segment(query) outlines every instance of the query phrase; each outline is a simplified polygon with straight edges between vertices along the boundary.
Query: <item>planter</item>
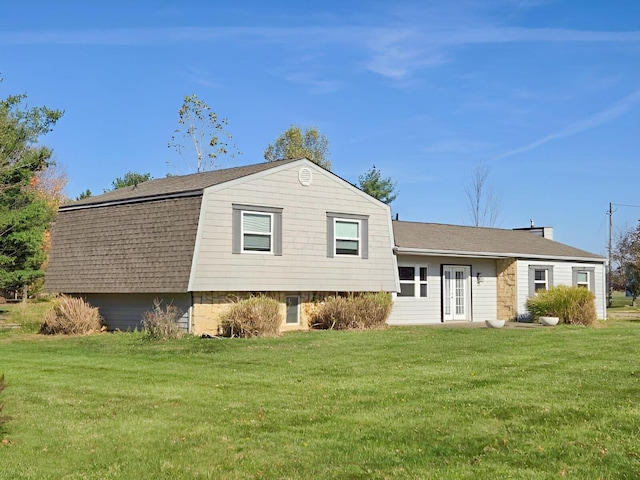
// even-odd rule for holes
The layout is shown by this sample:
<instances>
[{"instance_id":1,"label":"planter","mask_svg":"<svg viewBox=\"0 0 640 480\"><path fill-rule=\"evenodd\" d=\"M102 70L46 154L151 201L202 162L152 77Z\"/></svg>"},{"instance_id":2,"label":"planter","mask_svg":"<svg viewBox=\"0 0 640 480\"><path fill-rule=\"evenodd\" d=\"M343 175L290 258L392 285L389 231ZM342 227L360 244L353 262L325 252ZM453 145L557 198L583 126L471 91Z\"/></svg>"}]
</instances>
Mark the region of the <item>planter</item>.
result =
<instances>
[{"instance_id":1,"label":"planter","mask_svg":"<svg viewBox=\"0 0 640 480\"><path fill-rule=\"evenodd\" d=\"M554 326L558 324L559 323L559 319L558 317L541 316L539 319L541 324L547 326Z\"/></svg>"},{"instance_id":2,"label":"planter","mask_svg":"<svg viewBox=\"0 0 640 480\"><path fill-rule=\"evenodd\" d=\"M505 324L505 320L485 320L486 325L490 328L502 328Z\"/></svg>"}]
</instances>

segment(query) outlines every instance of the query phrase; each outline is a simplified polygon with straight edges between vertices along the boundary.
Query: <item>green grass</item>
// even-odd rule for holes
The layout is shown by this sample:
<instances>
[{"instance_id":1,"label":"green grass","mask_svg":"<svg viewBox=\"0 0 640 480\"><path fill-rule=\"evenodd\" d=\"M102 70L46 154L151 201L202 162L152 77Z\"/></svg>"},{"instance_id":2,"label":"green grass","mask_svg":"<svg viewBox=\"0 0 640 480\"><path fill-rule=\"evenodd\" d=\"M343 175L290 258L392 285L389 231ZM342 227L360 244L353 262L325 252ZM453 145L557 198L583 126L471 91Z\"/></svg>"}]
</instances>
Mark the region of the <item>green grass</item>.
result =
<instances>
[{"instance_id":1,"label":"green grass","mask_svg":"<svg viewBox=\"0 0 640 480\"><path fill-rule=\"evenodd\" d=\"M317 478L379 479L388 478L634 479L640 477L640 363L640 324L628 322L610 322L598 328L564 326L515 329L394 328L381 331L353 332L319 331L286 335L280 338L244 340L188 338L160 343L145 341L141 333L104 334L82 337L47 337L25 333L0 336L0 373L5 373L8 386L0 398L11 420L0 429L0 479Z\"/></svg>"}]
</instances>

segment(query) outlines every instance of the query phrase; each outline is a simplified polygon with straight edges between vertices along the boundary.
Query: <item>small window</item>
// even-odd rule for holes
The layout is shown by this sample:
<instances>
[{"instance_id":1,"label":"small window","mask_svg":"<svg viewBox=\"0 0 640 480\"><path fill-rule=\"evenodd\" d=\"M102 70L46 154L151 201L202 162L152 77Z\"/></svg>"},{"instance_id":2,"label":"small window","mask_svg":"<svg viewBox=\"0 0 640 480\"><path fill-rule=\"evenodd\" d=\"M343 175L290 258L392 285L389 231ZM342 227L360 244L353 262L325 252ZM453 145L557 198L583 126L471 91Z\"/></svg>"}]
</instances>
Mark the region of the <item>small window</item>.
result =
<instances>
[{"instance_id":1,"label":"small window","mask_svg":"<svg viewBox=\"0 0 640 480\"><path fill-rule=\"evenodd\" d=\"M585 271L582 271L577 273L577 278L576 285L582 288L589 289L589 273Z\"/></svg>"},{"instance_id":2,"label":"small window","mask_svg":"<svg viewBox=\"0 0 640 480\"><path fill-rule=\"evenodd\" d=\"M549 290L553 285L553 265L529 265L529 295L532 295L541 290Z\"/></svg>"},{"instance_id":3,"label":"small window","mask_svg":"<svg viewBox=\"0 0 640 480\"><path fill-rule=\"evenodd\" d=\"M286 314L286 324L299 324L299 312L300 296L286 296L286 305L287 309Z\"/></svg>"},{"instance_id":4,"label":"small window","mask_svg":"<svg viewBox=\"0 0 640 480\"><path fill-rule=\"evenodd\" d=\"M427 267L413 266L399 266L398 268L400 284L400 291L398 294L399 297L428 297L428 274Z\"/></svg>"},{"instance_id":5,"label":"small window","mask_svg":"<svg viewBox=\"0 0 640 480\"><path fill-rule=\"evenodd\" d=\"M272 254L276 256L282 256L282 208L233 204L232 209L232 254L255 253Z\"/></svg>"},{"instance_id":6,"label":"small window","mask_svg":"<svg viewBox=\"0 0 640 480\"><path fill-rule=\"evenodd\" d=\"M400 292L397 296L408 297L415 297L415 281L414 266L408 267L399 266L398 269L399 273L400 285Z\"/></svg>"},{"instance_id":7,"label":"small window","mask_svg":"<svg viewBox=\"0 0 640 480\"><path fill-rule=\"evenodd\" d=\"M427 278L427 268L425 267L419 267L419 279L420 297L427 297L428 295L428 290L427 285L428 287Z\"/></svg>"},{"instance_id":8,"label":"small window","mask_svg":"<svg viewBox=\"0 0 640 480\"><path fill-rule=\"evenodd\" d=\"M258 212L242 211L242 248L243 252L259 252L272 253L272 241L273 229L272 231L273 219L272 214Z\"/></svg>"},{"instance_id":9,"label":"small window","mask_svg":"<svg viewBox=\"0 0 640 480\"><path fill-rule=\"evenodd\" d=\"M348 220L336 218L334 230L335 232L335 255L348 255L359 256L360 252L360 220Z\"/></svg>"},{"instance_id":10,"label":"small window","mask_svg":"<svg viewBox=\"0 0 640 480\"><path fill-rule=\"evenodd\" d=\"M326 245L327 249L327 257L331 258L336 257L358 257L363 260L369 258L368 237L368 216L363 215L344 213L326 212L327 226L327 241Z\"/></svg>"},{"instance_id":11,"label":"small window","mask_svg":"<svg viewBox=\"0 0 640 480\"><path fill-rule=\"evenodd\" d=\"M543 290L548 290L547 273L547 269L536 269L534 275L535 275L534 280L534 291Z\"/></svg>"},{"instance_id":12,"label":"small window","mask_svg":"<svg viewBox=\"0 0 640 480\"><path fill-rule=\"evenodd\" d=\"M584 288L590 291L595 291L595 267L573 267L573 285L582 288Z\"/></svg>"}]
</instances>

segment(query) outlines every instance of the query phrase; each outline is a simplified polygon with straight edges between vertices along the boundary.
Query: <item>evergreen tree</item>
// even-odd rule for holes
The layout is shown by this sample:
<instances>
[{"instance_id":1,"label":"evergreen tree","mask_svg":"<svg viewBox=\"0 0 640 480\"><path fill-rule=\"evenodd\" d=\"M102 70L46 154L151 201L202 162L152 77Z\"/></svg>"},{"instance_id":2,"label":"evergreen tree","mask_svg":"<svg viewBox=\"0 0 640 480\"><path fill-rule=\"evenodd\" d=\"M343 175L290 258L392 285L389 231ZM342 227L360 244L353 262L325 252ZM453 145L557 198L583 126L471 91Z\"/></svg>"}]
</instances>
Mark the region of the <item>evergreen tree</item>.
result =
<instances>
[{"instance_id":1,"label":"evergreen tree","mask_svg":"<svg viewBox=\"0 0 640 480\"><path fill-rule=\"evenodd\" d=\"M359 185L360 189L377 199L389 205L397 197L396 184L390 177L382 178L380 170L378 170L373 164L373 167L363 175L359 176Z\"/></svg>"},{"instance_id":2,"label":"evergreen tree","mask_svg":"<svg viewBox=\"0 0 640 480\"><path fill-rule=\"evenodd\" d=\"M43 245L45 234L55 213L55 206L38 186L37 174L47 168L51 163L52 151L46 147L37 145L39 136L46 134L61 117L64 112L45 107L23 108L24 95L13 95L0 102L0 289L23 290L23 299L26 298L26 289L34 280L45 275L41 267L47 257Z\"/></svg>"}]
</instances>

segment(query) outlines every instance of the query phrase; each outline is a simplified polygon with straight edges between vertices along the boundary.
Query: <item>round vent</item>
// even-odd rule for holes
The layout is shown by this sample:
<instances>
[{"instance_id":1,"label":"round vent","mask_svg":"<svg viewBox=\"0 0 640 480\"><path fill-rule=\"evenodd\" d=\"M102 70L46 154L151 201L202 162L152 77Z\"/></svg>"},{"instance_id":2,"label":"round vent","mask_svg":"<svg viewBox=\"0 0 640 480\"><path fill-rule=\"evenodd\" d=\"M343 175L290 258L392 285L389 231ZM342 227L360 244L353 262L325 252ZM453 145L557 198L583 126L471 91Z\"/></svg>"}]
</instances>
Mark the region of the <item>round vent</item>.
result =
<instances>
[{"instance_id":1,"label":"round vent","mask_svg":"<svg viewBox=\"0 0 640 480\"><path fill-rule=\"evenodd\" d=\"M309 186L312 182L312 172L309 168L305 167L301 167L299 171L299 180L301 184L305 186Z\"/></svg>"}]
</instances>

